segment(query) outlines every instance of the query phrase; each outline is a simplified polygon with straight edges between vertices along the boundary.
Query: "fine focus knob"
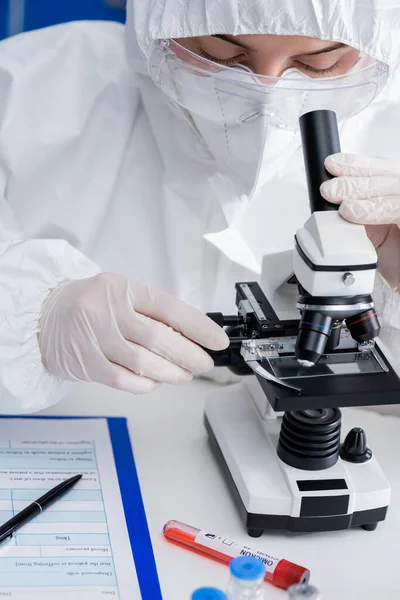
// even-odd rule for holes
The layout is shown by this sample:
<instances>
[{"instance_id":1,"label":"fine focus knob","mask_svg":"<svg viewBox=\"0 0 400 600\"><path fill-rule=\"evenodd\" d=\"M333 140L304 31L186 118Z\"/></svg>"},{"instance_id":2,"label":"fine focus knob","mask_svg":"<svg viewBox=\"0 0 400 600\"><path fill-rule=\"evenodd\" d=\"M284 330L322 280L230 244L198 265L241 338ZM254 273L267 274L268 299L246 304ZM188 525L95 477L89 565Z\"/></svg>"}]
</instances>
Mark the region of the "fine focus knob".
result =
<instances>
[{"instance_id":1,"label":"fine focus knob","mask_svg":"<svg viewBox=\"0 0 400 600\"><path fill-rule=\"evenodd\" d=\"M351 430L346 437L344 442L341 447L340 452L340 457L347 462L359 463L363 463L371 459L372 455L372 451L367 446L366 434L363 429L356 427Z\"/></svg>"}]
</instances>

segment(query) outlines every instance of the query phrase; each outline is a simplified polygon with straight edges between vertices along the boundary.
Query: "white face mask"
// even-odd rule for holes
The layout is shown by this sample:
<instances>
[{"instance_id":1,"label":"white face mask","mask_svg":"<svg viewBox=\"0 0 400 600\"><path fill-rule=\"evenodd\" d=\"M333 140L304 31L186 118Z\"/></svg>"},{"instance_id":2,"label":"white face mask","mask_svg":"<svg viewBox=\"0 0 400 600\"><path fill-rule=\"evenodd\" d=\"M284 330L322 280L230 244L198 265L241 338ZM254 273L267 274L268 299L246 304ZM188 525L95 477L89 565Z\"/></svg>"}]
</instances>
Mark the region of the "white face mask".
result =
<instances>
[{"instance_id":1,"label":"white face mask","mask_svg":"<svg viewBox=\"0 0 400 600\"><path fill-rule=\"evenodd\" d=\"M291 97L287 92L280 98L279 82L274 88L275 104L256 104L244 97L229 94L229 80L225 78L226 88L222 83L220 91L213 88L206 97L209 104L209 117L193 112L187 112L181 106L177 107L181 114L187 118L210 152L221 175L229 180L238 196L250 199L261 189L272 175L279 170L282 163L300 147L300 135L295 129L289 128L282 118L278 103L287 111L292 102L295 111L299 105L299 92ZM204 86L207 82L197 77L202 88L199 99L204 101L205 94ZM294 68L287 72L291 78L295 74L303 75ZM239 71L233 67L231 71L236 83ZM191 102L193 102L193 89L191 89ZM295 116L296 124L301 113ZM304 92L304 102L308 93ZM285 78L286 72L281 79Z\"/></svg>"},{"instance_id":2,"label":"white face mask","mask_svg":"<svg viewBox=\"0 0 400 600\"><path fill-rule=\"evenodd\" d=\"M211 124L207 122L196 116L194 120L203 139L212 154L218 168L223 176L231 180L238 195L247 197L249 199L263 186L271 175L278 170L284 156L300 146L299 135L292 131L279 128L274 125L268 115L261 115L251 122L236 126L230 126Z\"/></svg>"}]
</instances>

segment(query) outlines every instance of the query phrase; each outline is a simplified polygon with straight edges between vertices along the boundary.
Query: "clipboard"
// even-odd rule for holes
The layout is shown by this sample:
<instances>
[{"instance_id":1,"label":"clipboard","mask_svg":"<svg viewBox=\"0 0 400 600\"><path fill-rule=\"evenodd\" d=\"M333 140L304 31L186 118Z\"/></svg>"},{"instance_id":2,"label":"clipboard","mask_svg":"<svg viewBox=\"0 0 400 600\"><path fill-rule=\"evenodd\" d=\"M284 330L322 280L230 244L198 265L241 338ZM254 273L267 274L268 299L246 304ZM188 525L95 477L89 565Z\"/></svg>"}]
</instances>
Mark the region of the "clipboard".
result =
<instances>
[{"instance_id":1,"label":"clipboard","mask_svg":"<svg viewBox=\"0 0 400 600\"><path fill-rule=\"evenodd\" d=\"M124 511L129 538L142 600L162 600L162 595L149 530L130 438L126 418L120 417L86 416L16 415L1 415L0 420L5 419L65 420L100 419L107 421Z\"/></svg>"}]
</instances>

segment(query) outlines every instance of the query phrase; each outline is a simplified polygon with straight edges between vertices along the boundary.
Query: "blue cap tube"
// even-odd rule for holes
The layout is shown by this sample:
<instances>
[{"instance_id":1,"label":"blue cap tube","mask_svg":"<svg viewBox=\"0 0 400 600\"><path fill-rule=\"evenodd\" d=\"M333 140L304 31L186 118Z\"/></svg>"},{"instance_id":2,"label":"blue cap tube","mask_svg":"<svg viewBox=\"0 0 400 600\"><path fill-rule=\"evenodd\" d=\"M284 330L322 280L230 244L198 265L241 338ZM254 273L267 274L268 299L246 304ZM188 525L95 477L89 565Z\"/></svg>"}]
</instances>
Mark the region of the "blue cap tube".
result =
<instances>
[{"instance_id":1,"label":"blue cap tube","mask_svg":"<svg viewBox=\"0 0 400 600\"><path fill-rule=\"evenodd\" d=\"M241 556L233 559L230 563L230 569L231 575L240 580L249 581L256 581L263 580L266 572L266 567L262 560L254 557Z\"/></svg>"},{"instance_id":2,"label":"blue cap tube","mask_svg":"<svg viewBox=\"0 0 400 600\"><path fill-rule=\"evenodd\" d=\"M227 600L227 596L221 591L217 589L213 588L200 588L194 592L192 596L192 600Z\"/></svg>"}]
</instances>

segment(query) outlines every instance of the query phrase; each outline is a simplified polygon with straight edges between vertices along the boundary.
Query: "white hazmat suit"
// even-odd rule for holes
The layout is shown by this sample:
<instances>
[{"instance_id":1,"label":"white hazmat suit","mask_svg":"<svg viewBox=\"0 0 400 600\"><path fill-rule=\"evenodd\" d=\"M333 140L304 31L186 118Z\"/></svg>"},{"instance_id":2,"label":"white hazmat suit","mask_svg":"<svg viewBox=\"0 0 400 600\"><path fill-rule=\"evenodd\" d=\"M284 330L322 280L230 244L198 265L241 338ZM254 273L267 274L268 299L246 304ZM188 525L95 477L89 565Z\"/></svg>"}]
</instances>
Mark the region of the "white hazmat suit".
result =
<instances>
[{"instance_id":1,"label":"white hazmat suit","mask_svg":"<svg viewBox=\"0 0 400 600\"><path fill-rule=\"evenodd\" d=\"M309 211L301 151L291 146L251 199L236 195L232 189L214 186L219 160L212 161L186 120L176 117L163 94L148 76L146 61L154 40L199 35L261 33L308 36L345 43L389 65L390 75L387 85L370 107L340 126L342 147L347 152L400 159L400 149L395 131L400 124L399 88L400 8L395 0L351 0L344 2L271 0L235 1L128 0L127 27L109 23L72 23L18 36L0 43L0 413L35 411L55 402L69 392L72 384L50 374L42 364L37 334L43 301L62 281L89 278L103 271L118 273L172 293L201 310L232 310L235 280L259 277L263 256L293 248L293 234L308 218ZM375 297L383 325L392 329L400 328L400 295L379 277Z\"/></svg>"}]
</instances>

